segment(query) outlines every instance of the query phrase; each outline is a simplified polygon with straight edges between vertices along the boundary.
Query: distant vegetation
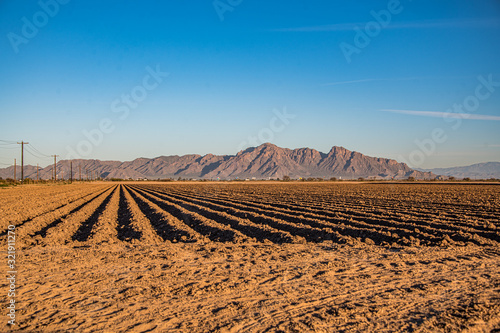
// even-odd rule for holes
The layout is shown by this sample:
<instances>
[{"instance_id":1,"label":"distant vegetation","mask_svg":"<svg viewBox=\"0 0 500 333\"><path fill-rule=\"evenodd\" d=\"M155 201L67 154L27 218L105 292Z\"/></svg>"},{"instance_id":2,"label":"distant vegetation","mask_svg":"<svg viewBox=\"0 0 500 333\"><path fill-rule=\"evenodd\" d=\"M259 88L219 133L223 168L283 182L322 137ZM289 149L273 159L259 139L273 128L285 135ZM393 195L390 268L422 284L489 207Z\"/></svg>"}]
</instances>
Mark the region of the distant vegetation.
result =
<instances>
[{"instance_id":1,"label":"distant vegetation","mask_svg":"<svg viewBox=\"0 0 500 333\"><path fill-rule=\"evenodd\" d=\"M405 180L391 180L377 179L372 177L368 178L360 177L356 179L339 179L335 177L327 178L314 177L302 178L293 178L287 175L286 175L281 178L261 179L241 179L237 178L229 180L182 178L174 179L170 178L160 179L125 179L121 178L97 179L92 181L117 182L134 182L138 181L159 182L187 182L191 181L204 182L233 182L256 181L269 181L292 182L360 182L412 182L416 183L423 182L443 183L452 182L456 183L477 182L500 182L500 179L493 178L485 179L475 179L473 180L469 178L457 179L454 177L449 177L446 179L437 179L421 180L410 177ZM22 184L20 180L15 181L14 179L10 178L4 179L0 176L0 187L16 186ZM24 184L54 184L54 180L33 180L29 178L25 178ZM72 180L57 180L55 183L59 185L75 183L79 183L92 182L89 180Z\"/></svg>"}]
</instances>

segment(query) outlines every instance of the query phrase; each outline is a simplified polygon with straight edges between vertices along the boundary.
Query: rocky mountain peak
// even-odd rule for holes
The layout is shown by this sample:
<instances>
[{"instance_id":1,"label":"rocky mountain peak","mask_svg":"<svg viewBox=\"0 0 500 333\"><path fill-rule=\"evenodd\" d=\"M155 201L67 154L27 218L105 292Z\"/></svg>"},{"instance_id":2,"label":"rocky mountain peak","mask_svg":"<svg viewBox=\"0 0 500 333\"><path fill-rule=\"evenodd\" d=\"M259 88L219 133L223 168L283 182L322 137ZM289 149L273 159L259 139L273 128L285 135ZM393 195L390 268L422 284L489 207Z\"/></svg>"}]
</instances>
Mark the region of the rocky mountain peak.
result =
<instances>
[{"instance_id":1,"label":"rocky mountain peak","mask_svg":"<svg viewBox=\"0 0 500 333\"><path fill-rule=\"evenodd\" d=\"M209 179L218 178L222 179L249 178L265 179L270 178L281 178L286 175L295 178L305 178L310 177L355 179L359 177L383 179L401 179L409 177L422 178L435 178L432 173L413 170L406 165L390 159L371 157L334 145L327 154L311 148L288 149L279 147L271 143L265 143L255 147L251 147L239 152L235 155L220 155L207 154L203 156L193 154L178 156L162 156L152 159L140 158L127 162L88 160L73 160L73 167L96 172L102 178L146 178L150 179L167 178L200 178ZM70 174L69 167L70 161L60 161L57 166L57 172L66 176ZM40 171L41 178L50 179L53 173L53 167L49 166ZM0 169L0 176L5 178L12 177L13 167L5 169ZM36 177L36 169L34 174L34 168L26 167L26 176L31 178Z\"/></svg>"}]
</instances>

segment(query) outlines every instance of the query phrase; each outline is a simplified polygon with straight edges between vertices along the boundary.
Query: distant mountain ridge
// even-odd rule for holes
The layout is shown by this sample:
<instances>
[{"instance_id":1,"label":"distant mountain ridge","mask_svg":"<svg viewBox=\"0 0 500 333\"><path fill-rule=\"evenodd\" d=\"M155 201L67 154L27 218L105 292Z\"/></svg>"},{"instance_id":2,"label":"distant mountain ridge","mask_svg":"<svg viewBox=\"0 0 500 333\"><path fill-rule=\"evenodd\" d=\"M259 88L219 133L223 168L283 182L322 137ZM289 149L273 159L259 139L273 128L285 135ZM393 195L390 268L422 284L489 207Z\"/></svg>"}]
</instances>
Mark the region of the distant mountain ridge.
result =
<instances>
[{"instance_id":1,"label":"distant mountain ridge","mask_svg":"<svg viewBox=\"0 0 500 333\"><path fill-rule=\"evenodd\" d=\"M480 163L467 166L445 168L423 169L417 169L421 171L436 173L434 174L458 178L483 179L489 179L491 178L500 179L500 162L488 162L484 163Z\"/></svg>"},{"instance_id":2,"label":"distant mountain ridge","mask_svg":"<svg viewBox=\"0 0 500 333\"><path fill-rule=\"evenodd\" d=\"M286 176L293 178L305 178L314 177L329 178L334 177L348 179L362 178L393 179L404 179L410 177L417 179L431 179L436 177L433 173L414 170L404 164L391 159L372 157L340 147L335 146L326 154L310 148L289 149L278 147L274 144L266 143L257 147L253 147L239 152L235 155L218 155L208 154L203 156L195 154L179 156L162 156L154 158L139 158L128 162L89 160L73 160L73 178L79 178L81 169L82 178L86 178L86 170L94 172L100 177L107 179L113 178L134 179L142 178L153 179L177 178L216 179L254 178L258 179L279 178ZM57 162L56 172L59 178L69 178L70 168L70 161L66 160ZM39 177L43 179L50 179L53 174L53 166L47 166L39 171ZM25 166L25 177L36 179L36 168L32 166ZM0 169L0 178L13 177L13 166L5 169ZM18 176L20 175L20 167L18 166Z\"/></svg>"}]
</instances>

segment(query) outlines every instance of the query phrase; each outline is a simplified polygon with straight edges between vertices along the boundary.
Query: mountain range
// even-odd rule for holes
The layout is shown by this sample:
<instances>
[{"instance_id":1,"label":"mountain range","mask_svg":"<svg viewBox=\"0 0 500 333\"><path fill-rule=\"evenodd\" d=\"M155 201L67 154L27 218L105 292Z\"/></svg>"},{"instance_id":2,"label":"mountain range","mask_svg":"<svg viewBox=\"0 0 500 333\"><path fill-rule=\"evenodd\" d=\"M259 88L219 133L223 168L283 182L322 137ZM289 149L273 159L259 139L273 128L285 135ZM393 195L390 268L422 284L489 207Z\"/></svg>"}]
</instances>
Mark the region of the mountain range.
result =
<instances>
[{"instance_id":1,"label":"mountain range","mask_svg":"<svg viewBox=\"0 0 500 333\"><path fill-rule=\"evenodd\" d=\"M490 178L500 179L500 162L488 162L484 163L480 163L467 166L445 168L423 169L417 169L421 171L431 172L440 175L451 177L459 178L482 179L492 179Z\"/></svg>"},{"instance_id":2,"label":"mountain range","mask_svg":"<svg viewBox=\"0 0 500 333\"><path fill-rule=\"evenodd\" d=\"M372 157L340 147L335 146L326 154L310 148L290 149L278 147L274 144L266 143L256 147L252 147L239 152L235 155L218 155L208 154L203 156L194 154L179 156L162 156L154 158L139 158L128 162L91 160L80 159L72 161L73 178L87 178L87 172L92 172L96 176L106 179L116 178L129 179L164 179L169 178L220 179L253 178L257 179L282 178L287 175L293 179L315 177L328 178L335 177L345 179L367 178L386 179L404 179L410 177L417 179L429 179L437 177L432 172L413 170L405 164L391 159ZM57 163L56 170L58 179L64 178L68 180L70 172L70 160L64 160ZM51 179L53 174L53 164L39 170L39 179ZM36 167L28 165L24 169L25 178L36 179ZM0 178L13 178L14 171L12 166L0 170ZM19 180L21 169L19 165L16 172Z\"/></svg>"}]
</instances>

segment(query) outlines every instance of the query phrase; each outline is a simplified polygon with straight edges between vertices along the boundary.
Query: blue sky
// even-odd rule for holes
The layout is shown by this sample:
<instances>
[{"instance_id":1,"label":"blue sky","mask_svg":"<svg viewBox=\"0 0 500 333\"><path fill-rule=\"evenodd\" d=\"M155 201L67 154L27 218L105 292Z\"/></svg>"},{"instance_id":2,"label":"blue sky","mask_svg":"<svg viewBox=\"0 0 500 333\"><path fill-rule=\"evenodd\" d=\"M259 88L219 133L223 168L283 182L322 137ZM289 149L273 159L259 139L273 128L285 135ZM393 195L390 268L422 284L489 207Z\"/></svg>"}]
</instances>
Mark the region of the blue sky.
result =
<instances>
[{"instance_id":1,"label":"blue sky","mask_svg":"<svg viewBox=\"0 0 500 333\"><path fill-rule=\"evenodd\" d=\"M372 156L393 158L416 167L445 167L500 160L500 2L492 0L470 1L271 1L93 1L0 1L0 141L0 168L20 159L20 147L14 142L27 140L38 152L29 147L25 163L46 165L52 162L48 155L56 154L64 158L95 158L105 160L130 160L139 157L195 153L235 154L239 149L268 141L287 148L311 147L327 153L334 144Z\"/></svg>"}]
</instances>

